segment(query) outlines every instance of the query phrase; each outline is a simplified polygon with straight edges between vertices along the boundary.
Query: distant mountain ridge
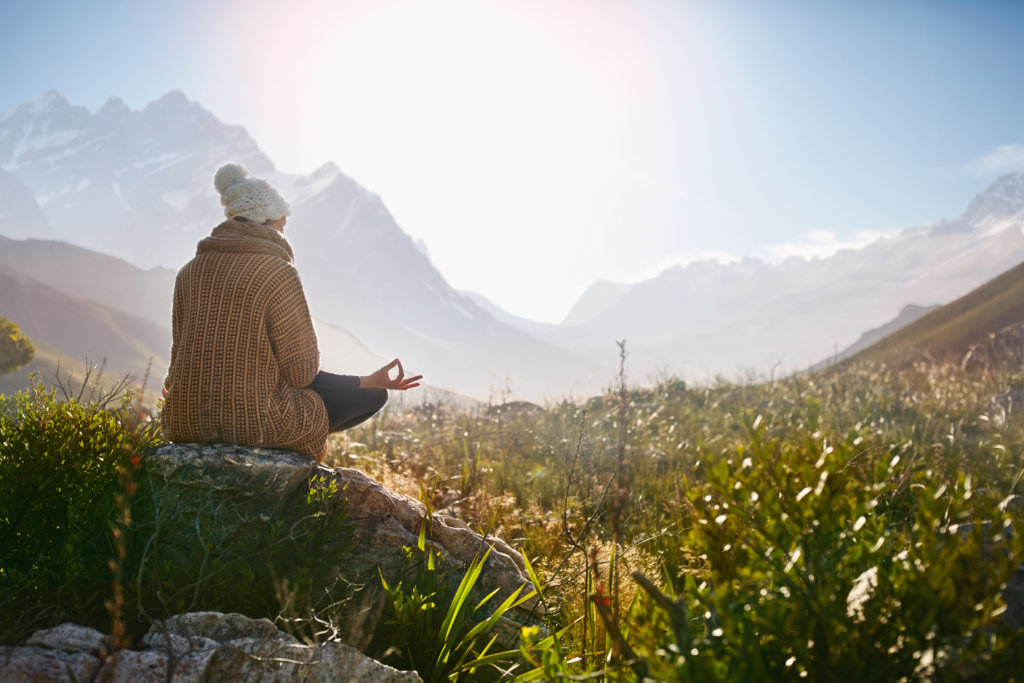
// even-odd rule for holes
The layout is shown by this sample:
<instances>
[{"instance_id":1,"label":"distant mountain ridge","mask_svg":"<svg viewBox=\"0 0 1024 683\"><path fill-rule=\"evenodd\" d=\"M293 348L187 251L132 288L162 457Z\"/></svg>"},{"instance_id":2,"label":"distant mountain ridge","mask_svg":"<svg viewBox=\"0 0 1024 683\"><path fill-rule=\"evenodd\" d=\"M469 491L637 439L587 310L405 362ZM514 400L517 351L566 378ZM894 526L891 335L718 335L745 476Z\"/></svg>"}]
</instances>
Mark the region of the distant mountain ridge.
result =
<instances>
[{"instance_id":1,"label":"distant mountain ridge","mask_svg":"<svg viewBox=\"0 0 1024 683\"><path fill-rule=\"evenodd\" d=\"M928 312L911 323L850 356L846 362L853 363L867 361L896 363L922 359L961 361L976 346L983 346L1007 328L1019 327L1024 320L1024 261L952 302ZM1024 340L1018 334L1013 342L1019 346Z\"/></svg>"},{"instance_id":2,"label":"distant mountain ridge","mask_svg":"<svg viewBox=\"0 0 1024 683\"><path fill-rule=\"evenodd\" d=\"M141 317L169 330L170 326L169 314L175 273L167 268L140 269L121 259L63 242L51 240L13 240L0 235L0 268L21 273L73 296L80 297L118 311Z\"/></svg>"},{"instance_id":3,"label":"distant mountain ridge","mask_svg":"<svg viewBox=\"0 0 1024 683\"><path fill-rule=\"evenodd\" d=\"M835 347L846 348L864 332L894 318L904 305L912 303L932 305L950 301L1024 260L1024 173L1005 174L975 198L959 218L930 226L910 228L893 237L878 240L863 248L843 250L827 258L792 258L775 265L752 257L726 264L706 260L668 269L653 278L630 286L578 324L561 326L545 336L549 341L597 358L605 349L593 341L626 338L632 349L634 372L653 373L663 369L693 377L753 369L765 372L778 366L785 371L801 369L833 356Z\"/></svg>"},{"instance_id":4,"label":"distant mountain ridge","mask_svg":"<svg viewBox=\"0 0 1024 683\"><path fill-rule=\"evenodd\" d=\"M0 268L0 299L3 316L15 322L33 343L41 343L62 357L99 366L106 363L105 371L114 377L130 373L140 382L146 370L150 366L151 391L163 378L166 370L169 330L143 318L108 308L100 304L66 293L16 271ZM36 368L30 367L21 374Z\"/></svg>"},{"instance_id":5,"label":"distant mountain ridge","mask_svg":"<svg viewBox=\"0 0 1024 683\"><path fill-rule=\"evenodd\" d=\"M587 390L600 382L592 365L573 353L537 339L498 320L452 288L395 221L379 197L363 188L329 162L306 177L280 173L241 127L226 125L179 92L173 92L134 112L114 97L95 113L71 105L57 93L52 92L0 115L0 168L30 189L53 234L37 235L30 229L0 231L13 236L50 237L121 258L144 269L160 264L175 269L193 255L196 242L224 217L211 181L217 166L230 160L245 164L254 176L269 178L294 209L286 235L295 248L297 264L314 316L345 329L379 356L398 356L433 384L481 398L510 386L517 396L534 400ZM154 308L154 317L169 320L169 309ZM8 200L0 194L0 207Z\"/></svg>"},{"instance_id":6,"label":"distant mountain ridge","mask_svg":"<svg viewBox=\"0 0 1024 683\"><path fill-rule=\"evenodd\" d=\"M878 327L864 332L853 344L838 352L834 357L821 361L810 368L811 371L816 371L838 363L877 343L904 328L930 312L942 307L938 305L924 306L909 304L902 308L896 318Z\"/></svg>"},{"instance_id":7,"label":"distant mountain ridge","mask_svg":"<svg viewBox=\"0 0 1024 683\"><path fill-rule=\"evenodd\" d=\"M292 244L314 316L346 331L374 357L399 356L436 384L483 399L510 386L515 397L537 400L600 390L616 372L615 340L626 339L630 376L641 382L666 372L699 379L709 375L804 369L854 343L861 334L893 319L906 304L934 305L951 301L1024 260L1024 173L1006 174L977 196L958 219L908 229L859 249L846 249L826 258L794 258L775 264L751 257L727 264L708 261L670 268L650 279L630 285L595 282L560 325L546 325L509 316L486 301L454 290L391 216L383 201L329 162L307 176L280 173L241 126L226 125L180 92L169 93L137 112L113 97L94 114L53 92L0 114L0 207L20 205L23 218L0 223L2 235L58 240L119 257L141 269L163 264L173 270L190 258L196 243L220 218L221 210L210 179L222 162L239 161L277 186L294 208L286 235ZM75 285L113 306L127 306L127 298L100 292L101 274L87 275ZM62 278L38 262L32 276L56 286ZM153 303L153 323L163 317Z\"/></svg>"}]
</instances>

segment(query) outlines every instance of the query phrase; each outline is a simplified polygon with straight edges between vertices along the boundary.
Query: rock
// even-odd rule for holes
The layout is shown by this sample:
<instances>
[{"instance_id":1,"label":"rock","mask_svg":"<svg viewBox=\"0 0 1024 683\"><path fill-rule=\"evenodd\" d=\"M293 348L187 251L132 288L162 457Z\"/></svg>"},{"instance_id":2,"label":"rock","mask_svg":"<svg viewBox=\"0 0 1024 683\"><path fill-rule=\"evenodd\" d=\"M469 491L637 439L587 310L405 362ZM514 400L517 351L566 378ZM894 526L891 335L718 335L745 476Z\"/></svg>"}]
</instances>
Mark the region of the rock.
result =
<instances>
[{"instance_id":1,"label":"rock","mask_svg":"<svg viewBox=\"0 0 1024 683\"><path fill-rule=\"evenodd\" d=\"M278 630L267 619L250 619L241 615L203 612L179 615L153 625L141 642L142 649L118 651L103 661L99 652L90 651L94 643L105 642L106 638L94 630L69 624L36 633L29 640L44 645L0 648L0 678L4 683L65 681L81 683L95 680L107 683L201 683L205 681L273 681L283 683L325 683L344 680L359 683L413 683L422 681L417 673L399 671L369 658L354 648L338 643L309 646ZM65 651L66 646L91 648L89 651Z\"/></svg>"},{"instance_id":2,"label":"rock","mask_svg":"<svg viewBox=\"0 0 1024 683\"><path fill-rule=\"evenodd\" d=\"M164 650L176 658L205 658L204 678L194 680L324 681L350 680L354 681L408 683L421 680L417 673L399 671L375 661L352 647L338 643L309 646L280 631L268 619L251 619L241 615L200 612L176 616L153 625L145 640L155 648L159 643L172 644Z\"/></svg>"},{"instance_id":3,"label":"rock","mask_svg":"<svg viewBox=\"0 0 1024 683\"><path fill-rule=\"evenodd\" d=\"M25 645L41 647L69 652L84 652L98 657L103 655L107 650L108 637L94 629L69 623L65 623L53 628L38 631L28 638Z\"/></svg>"},{"instance_id":4,"label":"rock","mask_svg":"<svg viewBox=\"0 0 1024 683\"><path fill-rule=\"evenodd\" d=\"M225 562L249 554L256 558L268 544L268 528L288 531L288 542L295 545L290 557L297 569L325 582L314 589L323 595L336 591L339 584L361 586L360 605L372 605L374 616L358 623L363 631L382 621L381 575L392 587L402 580L409 585L411 564L409 550L417 547L418 535L428 516L422 503L390 491L358 470L325 467L292 452L225 445L167 444L147 451L140 474L140 488L133 505L138 531L157 540L150 553L198 565L196 558L223 558ZM442 578L440 608L446 609L445 599L453 596L471 560L490 552L470 599L473 606L495 589L497 593L481 611L496 607L507 596L520 587L524 596L531 591L521 555L499 538L483 537L455 518L432 514L426 532ZM345 501L344 525L325 535L318 526L307 538L304 531L320 513L319 508L312 512L307 501L311 491L337 491L333 495ZM516 650L521 624L538 625L542 607L534 600L507 615L497 631L501 634L497 646ZM349 634L348 641L363 646L370 642L370 633ZM175 576L185 576L196 569L179 563L170 572ZM275 616L277 611L258 614L242 605L230 608L256 616ZM327 515L337 515L330 500L323 505Z\"/></svg>"},{"instance_id":5,"label":"rock","mask_svg":"<svg viewBox=\"0 0 1024 683\"><path fill-rule=\"evenodd\" d=\"M0 679L6 683L20 683L55 682L81 683L93 680L100 667L100 660L91 654L83 652L72 652L33 646L22 647L0 647Z\"/></svg>"},{"instance_id":6,"label":"rock","mask_svg":"<svg viewBox=\"0 0 1024 683\"><path fill-rule=\"evenodd\" d=\"M104 683L140 683L172 681L176 683L199 683L212 679L207 678L210 660L217 651L213 650L185 653L177 657L161 649L150 649L142 651L123 650L116 653L107 659L99 673L98 680Z\"/></svg>"}]
</instances>

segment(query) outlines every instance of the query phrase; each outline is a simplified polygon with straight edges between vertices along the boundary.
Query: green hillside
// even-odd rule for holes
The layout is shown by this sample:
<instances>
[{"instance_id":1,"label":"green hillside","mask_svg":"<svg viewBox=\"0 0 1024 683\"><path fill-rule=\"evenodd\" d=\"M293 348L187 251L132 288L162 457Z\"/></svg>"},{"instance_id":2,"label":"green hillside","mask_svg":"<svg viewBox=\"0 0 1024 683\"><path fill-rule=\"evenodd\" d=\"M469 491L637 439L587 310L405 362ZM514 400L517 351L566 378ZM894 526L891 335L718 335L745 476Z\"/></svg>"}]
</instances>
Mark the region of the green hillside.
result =
<instances>
[{"instance_id":1,"label":"green hillside","mask_svg":"<svg viewBox=\"0 0 1024 683\"><path fill-rule=\"evenodd\" d=\"M846 363L869 362L902 363L924 358L938 360L953 360L962 358L976 345L988 343L991 335L996 335L1008 327L1024 321L1024 262L1007 271L964 296L923 316L907 326L847 359Z\"/></svg>"}]
</instances>

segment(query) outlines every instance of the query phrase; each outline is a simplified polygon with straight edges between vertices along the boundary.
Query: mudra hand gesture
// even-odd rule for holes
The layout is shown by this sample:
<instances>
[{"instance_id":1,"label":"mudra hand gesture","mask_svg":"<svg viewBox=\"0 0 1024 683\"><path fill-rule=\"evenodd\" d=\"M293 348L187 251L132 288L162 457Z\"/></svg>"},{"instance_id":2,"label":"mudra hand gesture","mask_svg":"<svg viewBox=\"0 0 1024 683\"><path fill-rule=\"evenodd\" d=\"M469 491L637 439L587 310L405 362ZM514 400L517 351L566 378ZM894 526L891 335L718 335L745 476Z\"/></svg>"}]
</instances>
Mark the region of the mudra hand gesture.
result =
<instances>
[{"instance_id":1,"label":"mudra hand gesture","mask_svg":"<svg viewBox=\"0 0 1024 683\"><path fill-rule=\"evenodd\" d=\"M372 388L402 391L419 386L419 381L424 376L420 375L405 377L404 369L399 359L396 359L369 375L360 377L360 388ZM391 370L397 367L397 377L391 378Z\"/></svg>"}]
</instances>

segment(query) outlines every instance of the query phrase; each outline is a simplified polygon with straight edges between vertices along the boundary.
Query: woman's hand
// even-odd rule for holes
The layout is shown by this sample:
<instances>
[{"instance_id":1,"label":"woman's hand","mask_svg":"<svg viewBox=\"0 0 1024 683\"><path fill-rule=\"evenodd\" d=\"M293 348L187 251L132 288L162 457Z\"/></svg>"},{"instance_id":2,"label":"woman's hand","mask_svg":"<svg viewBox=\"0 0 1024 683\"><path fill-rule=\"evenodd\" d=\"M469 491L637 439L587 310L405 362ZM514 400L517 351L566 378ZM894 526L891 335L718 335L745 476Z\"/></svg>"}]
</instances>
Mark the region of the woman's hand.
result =
<instances>
[{"instance_id":1,"label":"woman's hand","mask_svg":"<svg viewBox=\"0 0 1024 683\"><path fill-rule=\"evenodd\" d=\"M419 386L419 380L422 379L422 374L406 378L404 374L404 370L399 359L395 359L370 375L360 377L360 388L372 388L402 391ZM393 378L390 375L391 370L397 367L398 371L397 376Z\"/></svg>"}]
</instances>

